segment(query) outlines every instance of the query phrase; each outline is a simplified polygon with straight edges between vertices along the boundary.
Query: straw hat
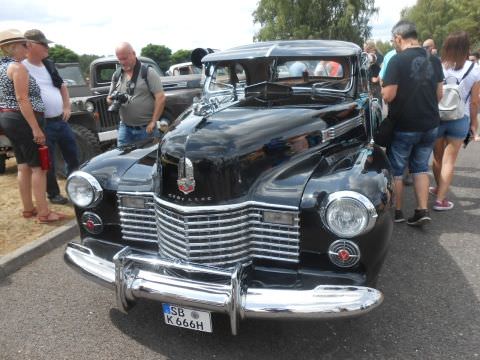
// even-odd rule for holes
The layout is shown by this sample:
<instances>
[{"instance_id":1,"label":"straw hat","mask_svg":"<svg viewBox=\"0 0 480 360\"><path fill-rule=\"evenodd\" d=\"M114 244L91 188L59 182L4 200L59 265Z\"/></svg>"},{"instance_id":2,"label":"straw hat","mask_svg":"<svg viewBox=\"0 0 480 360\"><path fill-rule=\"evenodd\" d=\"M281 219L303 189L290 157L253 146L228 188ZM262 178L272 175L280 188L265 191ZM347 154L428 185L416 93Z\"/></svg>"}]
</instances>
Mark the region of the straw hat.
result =
<instances>
[{"instance_id":1,"label":"straw hat","mask_svg":"<svg viewBox=\"0 0 480 360\"><path fill-rule=\"evenodd\" d=\"M25 42L28 40L24 37L23 33L16 29L8 29L10 30L1 31L0 34L0 46L2 46L13 43L20 42Z\"/></svg>"}]
</instances>

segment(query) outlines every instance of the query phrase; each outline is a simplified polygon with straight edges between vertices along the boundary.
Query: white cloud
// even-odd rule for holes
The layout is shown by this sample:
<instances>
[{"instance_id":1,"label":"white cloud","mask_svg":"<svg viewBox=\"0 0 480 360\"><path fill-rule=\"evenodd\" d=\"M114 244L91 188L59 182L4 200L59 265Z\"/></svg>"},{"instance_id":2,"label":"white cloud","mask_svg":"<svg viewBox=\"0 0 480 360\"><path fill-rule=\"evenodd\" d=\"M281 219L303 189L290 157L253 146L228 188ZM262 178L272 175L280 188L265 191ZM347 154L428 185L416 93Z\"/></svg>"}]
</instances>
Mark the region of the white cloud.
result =
<instances>
[{"instance_id":1,"label":"white cloud","mask_svg":"<svg viewBox=\"0 0 480 360\"><path fill-rule=\"evenodd\" d=\"M79 54L92 54L103 55L112 54L117 43L124 41L130 42L138 52L149 43L164 45L175 51L179 49L192 49L197 47L226 48L252 42L256 30L253 23L252 13L256 8L258 0L210 0L205 2L189 0L137 1L115 1L85 0L78 2L59 0L50 0L40 6L32 0L17 0L5 11L0 12L0 29L17 28L23 31L33 28L37 28L43 31L47 37L56 43L63 45Z\"/></svg>"},{"instance_id":2,"label":"white cloud","mask_svg":"<svg viewBox=\"0 0 480 360\"><path fill-rule=\"evenodd\" d=\"M373 27L372 32L372 38L376 40L381 40L385 41L391 39L391 29L400 19L401 10L406 7L409 7L416 4L417 0L404 0L400 1L384 0L375 0L375 6L379 8L378 14L371 19L370 24Z\"/></svg>"},{"instance_id":3,"label":"white cloud","mask_svg":"<svg viewBox=\"0 0 480 360\"><path fill-rule=\"evenodd\" d=\"M149 43L164 45L175 51L179 49L192 49L198 47L206 47L223 49L252 42L259 25L253 25L252 13L256 8L259 0L210 0L206 1L190 0L165 0L117 1L85 0L79 1L51 0L42 3L32 0L17 0L9 2L8 7L4 7L0 13L0 29L15 28L22 30L37 28L43 31L48 38L80 54L89 54L104 55L113 54L116 44L123 41L129 41L138 52ZM402 7L414 5L417 0L404 0L400 2L393 2L386 0L376 0L376 6L380 7L379 15L371 18L374 39L389 40L391 27L399 20Z\"/></svg>"}]
</instances>

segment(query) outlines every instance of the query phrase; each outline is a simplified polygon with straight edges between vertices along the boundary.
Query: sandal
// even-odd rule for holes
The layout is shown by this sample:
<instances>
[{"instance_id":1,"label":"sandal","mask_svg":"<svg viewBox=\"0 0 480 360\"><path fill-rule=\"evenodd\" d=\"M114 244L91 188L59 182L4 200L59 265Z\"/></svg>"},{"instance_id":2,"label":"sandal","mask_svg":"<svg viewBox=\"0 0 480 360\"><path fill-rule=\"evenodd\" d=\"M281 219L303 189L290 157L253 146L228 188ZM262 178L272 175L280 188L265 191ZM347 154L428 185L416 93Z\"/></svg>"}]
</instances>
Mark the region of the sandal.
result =
<instances>
[{"instance_id":1,"label":"sandal","mask_svg":"<svg viewBox=\"0 0 480 360\"><path fill-rule=\"evenodd\" d=\"M50 211L46 214L48 215L37 215L37 221L42 224L46 224L51 223L58 221L60 221L66 218L66 214L65 216L64 214L52 211ZM54 215L54 218L52 218L52 215Z\"/></svg>"},{"instance_id":2,"label":"sandal","mask_svg":"<svg viewBox=\"0 0 480 360\"><path fill-rule=\"evenodd\" d=\"M27 218L25 219L31 218L38 215L37 210L35 207L31 210L27 211L24 210L22 213L23 218Z\"/></svg>"}]
</instances>

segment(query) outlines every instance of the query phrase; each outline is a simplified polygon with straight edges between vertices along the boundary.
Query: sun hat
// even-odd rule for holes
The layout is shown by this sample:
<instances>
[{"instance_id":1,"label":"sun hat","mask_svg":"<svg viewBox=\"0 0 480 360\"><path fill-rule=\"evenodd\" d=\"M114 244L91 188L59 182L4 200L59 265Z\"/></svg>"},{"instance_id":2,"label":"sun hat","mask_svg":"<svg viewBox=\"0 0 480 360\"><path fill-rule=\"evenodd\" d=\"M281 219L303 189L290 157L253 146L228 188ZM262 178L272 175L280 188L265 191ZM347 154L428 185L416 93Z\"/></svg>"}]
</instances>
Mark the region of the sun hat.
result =
<instances>
[{"instance_id":1,"label":"sun hat","mask_svg":"<svg viewBox=\"0 0 480 360\"><path fill-rule=\"evenodd\" d=\"M7 29L9 30L0 31L0 46L2 46L13 43L20 42L25 42L28 40L24 37L23 33L16 29Z\"/></svg>"},{"instance_id":2,"label":"sun hat","mask_svg":"<svg viewBox=\"0 0 480 360\"><path fill-rule=\"evenodd\" d=\"M32 30L27 30L24 35L26 39L38 43L43 44L48 46L49 43L53 43L53 41L48 40L43 33L43 32L37 29L30 29Z\"/></svg>"}]
</instances>

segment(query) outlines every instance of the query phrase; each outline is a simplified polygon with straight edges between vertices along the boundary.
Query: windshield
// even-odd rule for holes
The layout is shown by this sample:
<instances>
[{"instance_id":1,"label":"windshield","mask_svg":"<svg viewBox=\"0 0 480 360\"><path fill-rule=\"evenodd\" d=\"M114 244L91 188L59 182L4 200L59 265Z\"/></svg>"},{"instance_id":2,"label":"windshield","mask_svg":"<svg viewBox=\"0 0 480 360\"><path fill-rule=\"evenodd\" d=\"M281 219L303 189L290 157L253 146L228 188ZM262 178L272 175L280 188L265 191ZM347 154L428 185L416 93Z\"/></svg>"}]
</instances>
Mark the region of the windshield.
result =
<instances>
[{"instance_id":1,"label":"windshield","mask_svg":"<svg viewBox=\"0 0 480 360\"><path fill-rule=\"evenodd\" d=\"M310 58L300 59L297 58L293 59L279 59L272 64L272 82L293 87L323 89L339 91L347 91L350 85L350 67L348 59L343 58L339 59L327 58Z\"/></svg>"},{"instance_id":2,"label":"windshield","mask_svg":"<svg viewBox=\"0 0 480 360\"><path fill-rule=\"evenodd\" d=\"M209 66L209 77L205 89L208 96L231 96L236 99L242 99L245 87L267 82L271 84L287 86L292 89L293 94L329 92L346 92L350 91L353 81L351 74L352 65L349 57L310 57L296 58L270 58L244 59L233 61L218 62Z\"/></svg>"},{"instance_id":3,"label":"windshield","mask_svg":"<svg viewBox=\"0 0 480 360\"><path fill-rule=\"evenodd\" d=\"M57 69L64 82L68 87L73 86L85 86L86 82L81 72L81 70L78 64L74 64L70 65L66 64L56 64Z\"/></svg>"}]
</instances>

